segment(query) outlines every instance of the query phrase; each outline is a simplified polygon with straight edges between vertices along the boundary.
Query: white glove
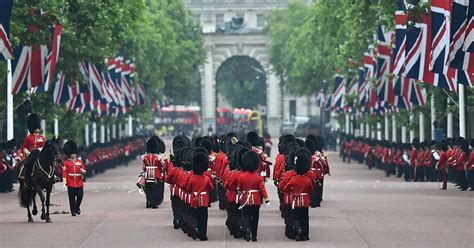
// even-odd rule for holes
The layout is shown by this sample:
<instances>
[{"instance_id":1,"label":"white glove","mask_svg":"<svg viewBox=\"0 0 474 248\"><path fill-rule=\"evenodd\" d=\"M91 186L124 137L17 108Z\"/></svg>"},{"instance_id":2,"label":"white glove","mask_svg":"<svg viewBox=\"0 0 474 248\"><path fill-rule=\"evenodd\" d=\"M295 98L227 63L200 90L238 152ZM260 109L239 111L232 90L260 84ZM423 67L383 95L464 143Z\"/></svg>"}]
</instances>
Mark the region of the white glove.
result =
<instances>
[{"instance_id":1,"label":"white glove","mask_svg":"<svg viewBox=\"0 0 474 248\"><path fill-rule=\"evenodd\" d=\"M266 208L270 208L270 202L269 201L265 203Z\"/></svg>"}]
</instances>

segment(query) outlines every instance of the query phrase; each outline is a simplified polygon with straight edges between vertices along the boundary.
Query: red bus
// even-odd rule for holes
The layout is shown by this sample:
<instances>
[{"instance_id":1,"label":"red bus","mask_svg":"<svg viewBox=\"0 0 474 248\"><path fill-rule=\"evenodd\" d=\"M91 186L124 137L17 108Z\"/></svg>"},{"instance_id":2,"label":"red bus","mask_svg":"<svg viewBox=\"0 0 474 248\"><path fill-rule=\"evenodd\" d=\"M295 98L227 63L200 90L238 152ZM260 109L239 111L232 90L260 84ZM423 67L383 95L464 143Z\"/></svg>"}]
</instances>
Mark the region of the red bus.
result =
<instances>
[{"instance_id":1,"label":"red bus","mask_svg":"<svg viewBox=\"0 0 474 248\"><path fill-rule=\"evenodd\" d=\"M176 131L191 132L197 129L199 125L199 119L200 106L191 106L173 105L169 105L171 106L161 107L158 114L155 119L155 126L159 128L165 125L168 127L173 126Z\"/></svg>"}]
</instances>

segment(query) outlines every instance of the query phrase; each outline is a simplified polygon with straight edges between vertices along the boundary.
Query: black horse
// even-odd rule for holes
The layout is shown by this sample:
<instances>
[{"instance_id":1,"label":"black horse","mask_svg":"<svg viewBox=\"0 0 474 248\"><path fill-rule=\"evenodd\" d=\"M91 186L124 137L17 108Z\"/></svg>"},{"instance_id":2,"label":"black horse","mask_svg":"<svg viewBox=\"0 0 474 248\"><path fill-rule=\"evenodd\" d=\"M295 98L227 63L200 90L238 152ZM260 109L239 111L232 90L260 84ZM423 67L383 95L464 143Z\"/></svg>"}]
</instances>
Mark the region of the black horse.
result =
<instances>
[{"instance_id":1,"label":"black horse","mask_svg":"<svg viewBox=\"0 0 474 248\"><path fill-rule=\"evenodd\" d=\"M55 167L60 151L59 137L56 137L51 140L47 141L41 151L33 151L30 155L24 162L24 167L26 168L25 179L19 179L20 186L18 195L21 207L27 208L28 212L28 222L34 222L32 216L37 214L37 208L35 200L36 194L38 194L42 203L42 210L41 219L48 223L52 222L49 214L50 198L53 184L55 183L54 173ZM44 195L42 190L46 190L46 198ZM33 209L30 213L30 206L33 205ZM46 205L46 214L45 211L45 203Z\"/></svg>"}]
</instances>

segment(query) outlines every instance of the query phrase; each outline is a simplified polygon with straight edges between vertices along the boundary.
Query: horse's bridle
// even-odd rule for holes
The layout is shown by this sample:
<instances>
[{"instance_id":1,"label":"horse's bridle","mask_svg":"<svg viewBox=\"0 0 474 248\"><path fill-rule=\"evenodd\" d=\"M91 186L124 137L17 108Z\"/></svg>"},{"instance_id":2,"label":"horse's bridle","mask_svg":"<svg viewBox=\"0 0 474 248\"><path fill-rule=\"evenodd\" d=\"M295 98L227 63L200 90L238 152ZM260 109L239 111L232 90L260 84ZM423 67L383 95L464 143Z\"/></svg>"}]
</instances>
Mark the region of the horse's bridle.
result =
<instances>
[{"instance_id":1,"label":"horse's bridle","mask_svg":"<svg viewBox=\"0 0 474 248\"><path fill-rule=\"evenodd\" d=\"M41 165L40 160L41 159L37 158L34 164L33 169L31 174L33 177L34 173L34 168L37 167L49 178L47 179L51 179L53 177L54 173L54 167L52 163L50 166L50 171L49 173L44 170Z\"/></svg>"}]
</instances>

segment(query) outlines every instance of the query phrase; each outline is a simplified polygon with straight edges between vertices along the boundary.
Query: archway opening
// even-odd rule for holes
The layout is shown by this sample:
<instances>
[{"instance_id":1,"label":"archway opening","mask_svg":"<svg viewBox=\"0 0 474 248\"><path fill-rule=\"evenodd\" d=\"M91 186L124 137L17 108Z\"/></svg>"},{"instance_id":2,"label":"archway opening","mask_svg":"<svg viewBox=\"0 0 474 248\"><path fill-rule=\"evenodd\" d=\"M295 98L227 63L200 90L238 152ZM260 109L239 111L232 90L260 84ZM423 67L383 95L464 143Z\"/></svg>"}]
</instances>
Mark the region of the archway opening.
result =
<instances>
[{"instance_id":1,"label":"archway opening","mask_svg":"<svg viewBox=\"0 0 474 248\"><path fill-rule=\"evenodd\" d=\"M267 100L266 83L267 77L264 69L258 61L248 56L233 56L222 63L218 69L216 75L216 96L217 100L216 119L217 129L218 133L234 132L241 133L256 130L263 133L266 122L266 110Z\"/></svg>"}]
</instances>

